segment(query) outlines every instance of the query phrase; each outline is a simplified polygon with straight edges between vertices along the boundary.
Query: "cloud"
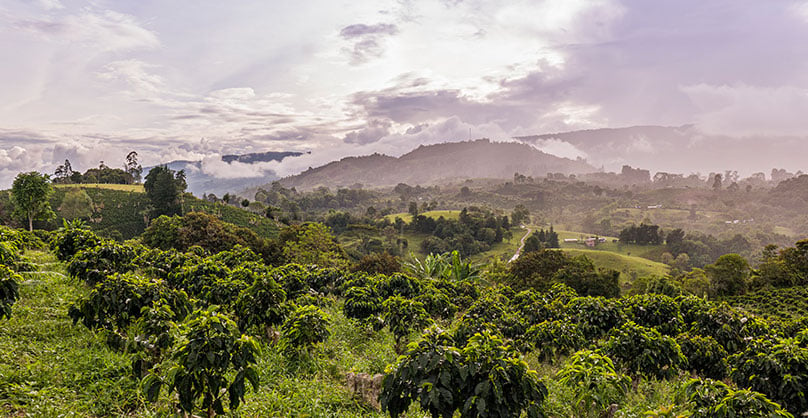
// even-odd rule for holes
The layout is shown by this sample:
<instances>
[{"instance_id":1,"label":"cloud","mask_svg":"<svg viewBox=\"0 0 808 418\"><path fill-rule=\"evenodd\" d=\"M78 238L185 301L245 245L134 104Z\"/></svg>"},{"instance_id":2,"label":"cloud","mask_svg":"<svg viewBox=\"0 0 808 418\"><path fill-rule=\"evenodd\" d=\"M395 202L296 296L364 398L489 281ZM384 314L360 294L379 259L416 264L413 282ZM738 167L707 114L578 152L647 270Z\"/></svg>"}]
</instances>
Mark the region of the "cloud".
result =
<instances>
[{"instance_id":1,"label":"cloud","mask_svg":"<svg viewBox=\"0 0 808 418\"><path fill-rule=\"evenodd\" d=\"M394 35L398 33L398 28L396 25L392 24L379 23L374 25L356 24L350 25L345 27L340 30L340 36L346 39L351 39L368 36L369 35Z\"/></svg>"},{"instance_id":2,"label":"cloud","mask_svg":"<svg viewBox=\"0 0 808 418\"><path fill-rule=\"evenodd\" d=\"M743 136L759 134L780 135L806 135L805 115L808 114L808 89L794 86L767 87L742 84L724 85L697 84L682 87L682 91L689 97L700 110L697 120L699 127L707 133Z\"/></svg>"},{"instance_id":3,"label":"cloud","mask_svg":"<svg viewBox=\"0 0 808 418\"><path fill-rule=\"evenodd\" d=\"M139 22L133 16L109 10L103 11L86 11L76 14L69 14L53 18L38 18L22 19L13 23L16 28L37 34L47 39L68 44L78 44L105 52L123 51L158 48L160 44L157 34L141 26Z\"/></svg>"},{"instance_id":4,"label":"cloud","mask_svg":"<svg viewBox=\"0 0 808 418\"><path fill-rule=\"evenodd\" d=\"M345 27L340 30L340 37L353 43L352 47L342 49L350 58L351 65L357 65L365 63L373 59L382 57L384 53L383 41L385 37L389 37L397 34L399 30L395 24L380 23L375 25L357 24L353 24Z\"/></svg>"},{"instance_id":5,"label":"cloud","mask_svg":"<svg viewBox=\"0 0 808 418\"><path fill-rule=\"evenodd\" d=\"M387 120L373 119L368 122L366 127L362 128L362 129L350 132L345 135L344 140L346 143L361 144L365 144L375 142L390 134L391 121Z\"/></svg>"},{"instance_id":6,"label":"cloud","mask_svg":"<svg viewBox=\"0 0 808 418\"><path fill-rule=\"evenodd\" d=\"M531 145L543 152L560 157L574 160L578 158L586 159L588 158L587 154L570 143L556 138L552 138L548 139L542 139Z\"/></svg>"}]
</instances>

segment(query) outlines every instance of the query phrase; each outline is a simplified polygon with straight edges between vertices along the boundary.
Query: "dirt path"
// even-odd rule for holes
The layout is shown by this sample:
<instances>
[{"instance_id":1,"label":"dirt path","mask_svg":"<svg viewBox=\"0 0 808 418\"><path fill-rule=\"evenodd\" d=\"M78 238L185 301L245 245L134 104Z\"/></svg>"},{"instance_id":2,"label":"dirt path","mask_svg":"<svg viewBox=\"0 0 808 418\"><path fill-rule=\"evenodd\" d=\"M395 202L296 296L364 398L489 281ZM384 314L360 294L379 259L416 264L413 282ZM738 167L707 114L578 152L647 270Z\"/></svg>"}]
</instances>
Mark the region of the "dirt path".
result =
<instances>
[{"instance_id":1,"label":"dirt path","mask_svg":"<svg viewBox=\"0 0 808 418\"><path fill-rule=\"evenodd\" d=\"M513 257L508 262L512 262L517 259L520 255L525 243L526 238L529 236L532 231L532 229L528 227L527 230L526 234L521 238L520 245Z\"/></svg>"}]
</instances>

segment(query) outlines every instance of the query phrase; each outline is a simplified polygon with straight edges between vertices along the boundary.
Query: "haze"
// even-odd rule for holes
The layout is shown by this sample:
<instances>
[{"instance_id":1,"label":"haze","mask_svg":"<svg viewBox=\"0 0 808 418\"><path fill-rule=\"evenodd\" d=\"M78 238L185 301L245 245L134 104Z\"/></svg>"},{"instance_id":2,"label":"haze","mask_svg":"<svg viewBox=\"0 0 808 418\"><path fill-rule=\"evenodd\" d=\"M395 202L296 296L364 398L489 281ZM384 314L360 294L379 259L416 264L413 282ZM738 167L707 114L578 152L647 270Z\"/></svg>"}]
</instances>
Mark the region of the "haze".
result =
<instances>
[{"instance_id":1,"label":"haze","mask_svg":"<svg viewBox=\"0 0 808 418\"><path fill-rule=\"evenodd\" d=\"M219 162L218 155L268 151L312 151L304 156L240 169L246 177L275 172L286 175L348 155L362 155L379 152L397 156L420 145L485 137L497 140L575 130L639 125L692 126L675 159L652 137L629 137L636 149L609 155L563 139L546 138L533 144L557 156L586 158L591 165L613 171L624 164L682 172L733 169L746 173L778 167L803 171L808 105L808 1L615 1L322 1L290 2L274 1L25 1L1 0L0 13L0 188L7 187L18 171L51 171L67 157L79 171L104 162L119 167L127 151L136 150L146 166L178 159L209 161L202 168L215 176L233 176L234 167ZM715 154L689 159L688 155L707 148ZM720 159L724 148L732 149L731 158Z\"/></svg>"}]
</instances>

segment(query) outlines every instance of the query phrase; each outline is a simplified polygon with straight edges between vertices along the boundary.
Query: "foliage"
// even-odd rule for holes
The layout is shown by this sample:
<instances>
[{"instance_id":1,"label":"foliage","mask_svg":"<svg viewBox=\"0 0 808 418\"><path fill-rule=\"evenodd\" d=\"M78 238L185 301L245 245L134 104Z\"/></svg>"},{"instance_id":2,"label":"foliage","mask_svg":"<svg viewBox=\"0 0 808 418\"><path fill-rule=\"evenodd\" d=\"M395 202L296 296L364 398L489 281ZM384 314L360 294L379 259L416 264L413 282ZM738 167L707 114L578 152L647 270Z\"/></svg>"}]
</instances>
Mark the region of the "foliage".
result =
<instances>
[{"instance_id":1,"label":"foliage","mask_svg":"<svg viewBox=\"0 0 808 418\"><path fill-rule=\"evenodd\" d=\"M90 231L65 222L64 227L56 232L51 243L55 251L57 258L62 261L69 261L80 251L92 248L101 243L101 239L97 235Z\"/></svg>"},{"instance_id":2,"label":"foliage","mask_svg":"<svg viewBox=\"0 0 808 418\"><path fill-rule=\"evenodd\" d=\"M180 214L182 210L180 202L181 196L187 186L185 180L183 171L175 172L166 166L156 166L149 171L145 178L144 184L145 192L151 203L152 209L152 216L157 217L163 215L171 215Z\"/></svg>"},{"instance_id":3,"label":"foliage","mask_svg":"<svg viewBox=\"0 0 808 418\"><path fill-rule=\"evenodd\" d=\"M88 219L93 213L93 203L92 199L84 189L78 188L74 188L66 191L61 203L58 208L59 214L63 219Z\"/></svg>"},{"instance_id":4,"label":"foliage","mask_svg":"<svg viewBox=\"0 0 808 418\"><path fill-rule=\"evenodd\" d=\"M772 341L760 339L749 344L745 350L730 357L728 361L733 365L731 376L732 380L741 387L746 387L764 394L783 405L792 413L798 415L808 411L808 361L808 348L802 347L794 339L787 339L780 341Z\"/></svg>"},{"instance_id":5,"label":"foliage","mask_svg":"<svg viewBox=\"0 0 808 418\"><path fill-rule=\"evenodd\" d=\"M423 261L413 257L413 261L405 263L404 267L406 271L416 277L421 278L447 279L457 281L470 280L474 280L478 278L480 274L480 269L478 265L473 264L470 259L463 259L458 251L451 251L438 254L430 253Z\"/></svg>"},{"instance_id":6,"label":"foliage","mask_svg":"<svg viewBox=\"0 0 808 418\"><path fill-rule=\"evenodd\" d=\"M665 335L673 336L679 333L684 324L679 311L679 304L672 298L668 296L656 294L647 294L643 295L638 295L623 299L624 309L627 319L631 320L639 325L656 329L661 333Z\"/></svg>"},{"instance_id":7,"label":"foliage","mask_svg":"<svg viewBox=\"0 0 808 418\"><path fill-rule=\"evenodd\" d=\"M390 367L382 383L381 404L394 418L407 411L411 403L415 401L433 417L450 418L459 410L461 417L519 417L525 410L530 417L542 416L541 404L547 395L547 389L539 380L536 372L529 369L524 361L519 358L517 352L499 338L488 333L474 335L462 349L454 348L452 339L445 333L432 328L420 340L410 345L406 354Z\"/></svg>"},{"instance_id":8,"label":"foliage","mask_svg":"<svg viewBox=\"0 0 808 418\"><path fill-rule=\"evenodd\" d=\"M560 383L571 389L574 394L575 409L577 416L588 416L591 411L599 414L613 403L621 401L625 396L628 390L630 381L629 377L617 372L610 358L598 352L589 350L581 350L570 356L556 376Z\"/></svg>"},{"instance_id":9,"label":"foliage","mask_svg":"<svg viewBox=\"0 0 808 418\"><path fill-rule=\"evenodd\" d=\"M773 402L760 393L747 390L734 390L722 382L709 379L691 379L682 390L684 396L693 409L693 418L735 418L756 417L779 418L794 418L791 414L782 409L779 405Z\"/></svg>"},{"instance_id":10,"label":"foliage","mask_svg":"<svg viewBox=\"0 0 808 418\"><path fill-rule=\"evenodd\" d=\"M217 307L212 306L205 310L194 312L183 326L183 342L172 354L168 365L160 365L142 380L142 386L148 400L152 401L156 400L163 385L171 392L176 392L179 399L179 407L187 413L193 412L198 405L209 416L225 413L224 402L226 393L231 411L237 410L246 392L246 381L250 382L254 390L258 390L259 380L258 372L255 366L260 350L258 343L250 337L240 334L235 323L218 311Z\"/></svg>"},{"instance_id":11,"label":"foliage","mask_svg":"<svg viewBox=\"0 0 808 418\"><path fill-rule=\"evenodd\" d=\"M658 245L662 243L663 239L663 234L659 230L659 226L642 223L638 226L636 225L632 225L622 230L619 235L619 239L620 243L625 244L652 245Z\"/></svg>"},{"instance_id":12,"label":"foliage","mask_svg":"<svg viewBox=\"0 0 808 418\"><path fill-rule=\"evenodd\" d=\"M586 345L586 341L579 325L575 323L571 323L567 321L544 321L529 328L526 333L524 339L530 343L533 351L537 354L539 361L552 361L562 356L566 356Z\"/></svg>"},{"instance_id":13,"label":"foliage","mask_svg":"<svg viewBox=\"0 0 808 418\"><path fill-rule=\"evenodd\" d=\"M551 286L551 280L555 274L568 265L571 259L561 251L557 250L541 250L523 254L517 259L510 263L509 272L512 278L507 283L516 290L522 290L530 288L538 290L545 290Z\"/></svg>"},{"instance_id":14,"label":"foliage","mask_svg":"<svg viewBox=\"0 0 808 418\"><path fill-rule=\"evenodd\" d=\"M420 331L427 327L432 322L422 303L414 300L404 298L400 296L393 296L388 298L382 303L383 321L393 334L395 338L395 347L397 353L401 353L403 348L402 343L413 331Z\"/></svg>"},{"instance_id":15,"label":"foliage","mask_svg":"<svg viewBox=\"0 0 808 418\"><path fill-rule=\"evenodd\" d=\"M19 298L19 282L21 281L21 277L6 266L0 263L0 319L11 317L12 310L12 306Z\"/></svg>"},{"instance_id":16,"label":"foliage","mask_svg":"<svg viewBox=\"0 0 808 418\"><path fill-rule=\"evenodd\" d=\"M769 332L766 324L755 318L743 314L723 303L719 305L707 307L705 306L695 309L691 315L685 315L685 317L692 316L691 328L690 332L699 335L712 337L717 341L731 354L740 351L746 344L747 339L763 335ZM682 310L683 316L686 311Z\"/></svg>"},{"instance_id":17,"label":"foliage","mask_svg":"<svg viewBox=\"0 0 808 418\"><path fill-rule=\"evenodd\" d=\"M616 297L620 295L619 279L620 273L615 270L597 270L591 260L584 255L569 258L568 263L553 276L553 281L563 283L571 287L581 296L593 296Z\"/></svg>"},{"instance_id":18,"label":"foliage","mask_svg":"<svg viewBox=\"0 0 808 418\"><path fill-rule=\"evenodd\" d=\"M185 317L191 307L186 293L169 288L162 280L144 278L131 273L113 275L98 283L88 296L78 299L69 309L68 314L75 324L80 320L85 327L93 329L99 328L122 331L143 314L143 308L148 307L158 301L168 305L176 316L174 320L180 320Z\"/></svg>"},{"instance_id":19,"label":"foliage","mask_svg":"<svg viewBox=\"0 0 808 418\"><path fill-rule=\"evenodd\" d=\"M238 315L238 326L244 333L253 327L270 327L279 325L283 322L286 315L286 308L284 304L286 300L286 294L279 284L268 274L258 274L250 286L240 293L234 307Z\"/></svg>"},{"instance_id":20,"label":"foliage","mask_svg":"<svg viewBox=\"0 0 808 418\"><path fill-rule=\"evenodd\" d=\"M719 296L736 295L744 293L748 285L748 280L751 272L747 261L741 256L737 254L725 254L718 258L715 263L707 266L704 269L711 282L711 294Z\"/></svg>"},{"instance_id":21,"label":"foliage","mask_svg":"<svg viewBox=\"0 0 808 418\"><path fill-rule=\"evenodd\" d=\"M353 271L360 271L372 274L384 274L389 275L401 271L401 262L399 258L390 254L385 251L385 252L366 255L355 264L352 268Z\"/></svg>"},{"instance_id":22,"label":"foliage","mask_svg":"<svg viewBox=\"0 0 808 418\"><path fill-rule=\"evenodd\" d=\"M683 333L676 336L676 340L680 347L684 356L687 360L687 369L696 374L713 379L723 379L728 375L729 367L726 358L728 355L725 349L713 338L709 336L692 335L688 333Z\"/></svg>"},{"instance_id":23,"label":"foliage","mask_svg":"<svg viewBox=\"0 0 808 418\"><path fill-rule=\"evenodd\" d=\"M661 378L670 378L676 375L679 369L686 366L687 361L675 339L661 334L657 330L640 326L629 320L619 328L613 329L609 334L609 338L603 346L605 353L619 363L620 367L634 375L643 375Z\"/></svg>"},{"instance_id":24,"label":"foliage","mask_svg":"<svg viewBox=\"0 0 808 418\"><path fill-rule=\"evenodd\" d=\"M68 273L72 276L82 280L89 285L93 285L104 280L107 276L116 273L123 273L130 271L134 268L133 262L137 254L135 249L129 245L110 242L103 242L97 246L80 251L74 256L68 265Z\"/></svg>"},{"instance_id":25,"label":"foliage","mask_svg":"<svg viewBox=\"0 0 808 418\"><path fill-rule=\"evenodd\" d=\"M33 172L20 173L16 176L12 185L11 194L11 200L15 209L15 215L27 220L29 231L33 231L33 221L41 219L47 220L55 216L50 205L49 198L53 193L53 189L48 175L32 171Z\"/></svg>"},{"instance_id":26,"label":"foliage","mask_svg":"<svg viewBox=\"0 0 808 418\"><path fill-rule=\"evenodd\" d=\"M348 266L346 255L326 226L318 223L310 223L305 225L289 227L280 232L279 239L282 244L282 252L284 260L288 263L313 264L322 267L330 267L342 269Z\"/></svg>"},{"instance_id":27,"label":"foliage","mask_svg":"<svg viewBox=\"0 0 808 418\"><path fill-rule=\"evenodd\" d=\"M614 328L620 326L625 320L621 301L599 297L577 297L570 300L565 307L566 314L569 318L569 320L579 325L586 339L594 339L599 338L607 333Z\"/></svg>"},{"instance_id":28,"label":"foliage","mask_svg":"<svg viewBox=\"0 0 808 418\"><path fill-rule=\"evenodd\" d=\"M310 305L298 307L298 308L291 312L281 328L281 335L280 346L283 351L294 355L302 351L307 351L313 346L326 340L330 334L328 328L329 320L326 314L316 306Z\"/></svg>"}]
</instances>

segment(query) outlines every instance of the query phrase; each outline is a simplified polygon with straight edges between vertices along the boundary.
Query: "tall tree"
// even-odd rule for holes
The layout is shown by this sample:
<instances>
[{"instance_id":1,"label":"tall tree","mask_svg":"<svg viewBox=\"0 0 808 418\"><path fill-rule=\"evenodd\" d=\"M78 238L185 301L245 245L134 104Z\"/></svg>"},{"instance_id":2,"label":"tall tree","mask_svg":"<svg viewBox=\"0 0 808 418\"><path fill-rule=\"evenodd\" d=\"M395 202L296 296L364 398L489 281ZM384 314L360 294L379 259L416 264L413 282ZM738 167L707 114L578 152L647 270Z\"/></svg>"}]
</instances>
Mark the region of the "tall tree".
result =
<instances>
[{"instance_id":1,"label":"tall tree","mask_svg":"<svg viewBox=\"0 0 808 418\"><path fill-rule=\"evenodd\" d=\"M177 173L165 166L158 166L151 169L145 178L144 186L146 193L150 200L153 211L152 216L181 214L182 210L181 205L181 196L187 186L183 170Z\"/></svg>"},{"instance_id":2,"label":"tall tree","mask_svg":"<svg viewBox=\"0 0 808 418\"><path fill-rule=\"evenodd\" d=\"M21 173L17 175L13 183L11 193L11 199L14 206L16 215L28 220L29 231L33 231L33 220L44 219L49 219L55 216L50 204L49 199L53 192L49 176L33 171L26 173Z\"/></svg>"},{"instance_id":3,"label":"tall tree","mask_svg":"<svg viewBox=\"0 0 808 418\"><path fill-rule=\"evenodd\" d=\"M141 182L142 166L138 162L138 155L136 151L131 151L126 157L126 161L124 167L126 172L131 175L134 182L137 183Z\"/></svg>"}]
</instances>

